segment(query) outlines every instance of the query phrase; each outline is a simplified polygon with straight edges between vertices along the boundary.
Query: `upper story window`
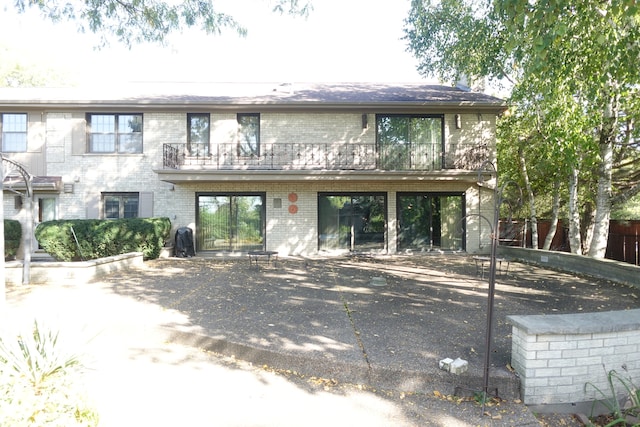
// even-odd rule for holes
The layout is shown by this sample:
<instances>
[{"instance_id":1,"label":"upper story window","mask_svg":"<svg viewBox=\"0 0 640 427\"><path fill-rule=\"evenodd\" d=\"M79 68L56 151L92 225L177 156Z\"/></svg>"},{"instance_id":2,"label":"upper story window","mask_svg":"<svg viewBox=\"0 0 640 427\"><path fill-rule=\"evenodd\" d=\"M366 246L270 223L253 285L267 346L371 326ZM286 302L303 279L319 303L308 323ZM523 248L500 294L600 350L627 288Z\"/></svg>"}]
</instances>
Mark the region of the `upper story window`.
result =
<instances>
[{"instance_id":1,"label":"upper story window","mask_svg":"<svg viewBox=\"0 0 640 427\"><path fill-rule=\"evenodd\" d=\"M0 115L0 122L2 151L4 152L27 152L27 114L17 114L5 113Z\"/></svg>"},{"instance_id":2,"label":"upper story window","mask_svg":"<svg viewBox=\"0 0 640 427\"><path fill-rule=\"evenodd\" d=\"M203 113L193 113L187 115L188 136L187 147L189 155L194 156L209 156L210 126L210 115Z\"/></svg>"},{"instance_id":3,"label":"upper story window","mask_svg":"<svg viewBox=\"0 0 640 427\"><path fill-rule=\"evenodd\" d=\"M248 157L253 156L260 156L260 115L257 113L246 114L248 113L242 113L237 115L238 127L238 156L244 156Z\"/></svg>"},{"instance_id":4,"label":"upper story window","mask_svg":"<svg viewBox=\"0 0 640 427\"><path fill-rule=\"evenodd\" d=\"M142 140L143 118L142 114L88 114L87 118L88 126L88 151L91 153L142 153Z\"/></svg>"},{"instance_id":5,"label":"upper story window","mask_svg":"<svg viewBox=\"0 0 640 427\"><path fill-rule=\"evenodd\" d=\"M442 160L444 140L443 124L444 117L440 115L397 115L376 115L378 151L379 149L380 168L390 170L438 170L442 168Z\"/></svg>"}]
</instances>

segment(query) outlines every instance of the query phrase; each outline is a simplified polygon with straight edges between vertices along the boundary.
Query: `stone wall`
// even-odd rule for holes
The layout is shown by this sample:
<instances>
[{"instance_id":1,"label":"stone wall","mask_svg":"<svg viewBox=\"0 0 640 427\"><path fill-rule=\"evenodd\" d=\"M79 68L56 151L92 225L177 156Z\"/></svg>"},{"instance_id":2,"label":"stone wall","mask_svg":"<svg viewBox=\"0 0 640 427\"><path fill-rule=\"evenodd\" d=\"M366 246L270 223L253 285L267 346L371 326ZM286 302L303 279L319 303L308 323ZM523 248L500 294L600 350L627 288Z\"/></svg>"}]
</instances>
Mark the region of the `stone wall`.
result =
<instances>
[{"instance_id":1,"label":"stone wall","mask_svg":"<svg viewBox=\"0 0 640 427\"><path fill-rule=\"evenodd\" d=\"M507 320L513 325L512 342L512 366L521 378L521 395L525 404L533 407L540 412L562 412L591 414L592 402L612 396L608 382L608 372L614 370L624 378L628 378L637 386L640 382L640 309L621 311L552 315L508 316ZM622 384L615 384L619 393L625 392ZM597 389L602 390L605 394L598 393Z\"/></svg>"},{"instance_id":2,"label":"stone wall","mask_svg":"<svg viewBox=\"0 0 640 427\"><path fill-rule=\"evenodd\" d=\"M502 256L507 258L549 267L557 270L604 279L635 286L640 288L640 267L627 263L605 259L596 259L580 255L563 252L532 249L507 246L499 246L498 253Z\"/></svg>"},{"instance_id":3,"label":"stone wall","mask_svg":"<svg viewBox=\"0 0 640 427\"><path fill-rule=\"evenodd\" d=\"M67 284L88 283L114 272L126 269L144 268L143 255L140 251L87 261L74 262L35 261L30 264L29 284L46 284L50 283ZM5 279L7 284L18 285L23 284L23 261L12 261L5 264Z\"/></svg>"}]
</instances>

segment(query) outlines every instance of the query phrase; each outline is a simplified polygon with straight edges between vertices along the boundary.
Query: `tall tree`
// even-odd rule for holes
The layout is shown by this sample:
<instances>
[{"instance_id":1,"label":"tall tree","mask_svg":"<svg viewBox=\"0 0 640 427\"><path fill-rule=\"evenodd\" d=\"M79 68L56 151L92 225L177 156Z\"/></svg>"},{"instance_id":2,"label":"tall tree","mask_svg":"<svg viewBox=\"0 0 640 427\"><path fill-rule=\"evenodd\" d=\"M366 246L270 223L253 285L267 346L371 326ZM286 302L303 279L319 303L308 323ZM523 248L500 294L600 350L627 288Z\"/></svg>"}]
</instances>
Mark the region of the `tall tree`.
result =
<instances>
[{"instance_id":1,"label":"tall tree","mask_svg":"<svg viewBox=\"0 0 640 427\"><path fill-rule=\"evenodd\" d=\"M612 202L640 192L638 177L622 186L614 182L615 168L638 156L620 133L622 117L627 122L640 116L637 103L640 72L637 62L640 57L640 17L636 0L481 0L413 0L405 31L409 47L420 61L419 71L450 81L465 75L511 81L514 86L511 101L515 108L528 112L519 116L525 121L535 117L539 124L524 123L519 128L530 129L530 137L537 133L540 137L531 140L543 144L553 154L558 169L575 188L569 188L569 216L573 252L586 252L593 257L604 257ZM499 136L501 144L516 144L515 135L502 126ZM586 189L596 188L592 202L584 199L591 197ZM592 224L579 226L580 216ZM584 229L591 229L591 238L586 237Z\"/></svg>"},{"instance_id":2,"label":"tall tree","mask_svg":"<svg viewBox=\"0 0 640 427\"><path fill-rule=\"evenodd\" d=\"M240 35L246 34L246 29L232 16L221 11L213 0L88 0L77 2L61 0L13 0L18 11L23 12L28 8L38 8L43 16L55 22L65 20L76 22L80 32L90 31L100 35L104 46L113 38L127 46L145 41L163 43L168 35L188 27L197 27L209 34L218 34L224 29L236 30ZM274 0L273 12L307 16L312 8L311 1L301 0Z\"/></svg>"}]
</instances>

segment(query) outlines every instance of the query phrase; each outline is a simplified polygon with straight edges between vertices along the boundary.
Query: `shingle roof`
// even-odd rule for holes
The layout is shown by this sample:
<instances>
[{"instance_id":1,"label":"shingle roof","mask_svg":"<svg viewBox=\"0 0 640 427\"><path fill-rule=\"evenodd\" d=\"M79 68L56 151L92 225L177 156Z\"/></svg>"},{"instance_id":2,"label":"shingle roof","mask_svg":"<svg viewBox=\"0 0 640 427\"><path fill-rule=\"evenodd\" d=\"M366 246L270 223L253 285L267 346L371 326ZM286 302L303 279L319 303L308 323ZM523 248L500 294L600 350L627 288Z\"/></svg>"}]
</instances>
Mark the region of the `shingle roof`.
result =
<instances>
[{"instance_id":1,"label":"shingle roof","mask_svg":"<svg viewBox=\"0 0 640 427\"><path fill-rule=\"evenodd\" d=\"M133 105L162 107L177 106L218 106L313 107L331 106L336 107L398 106L423 107L427 106L481 108L501 111L506 108L505 102L501 99L481 93L467 91L454 87L416 83L306 83L284 84L261 83L168 83L161 84L141 83L113 88L0 88L0 107L12 106L63 105L129 106Z\"/></svg>"}]
</instances>

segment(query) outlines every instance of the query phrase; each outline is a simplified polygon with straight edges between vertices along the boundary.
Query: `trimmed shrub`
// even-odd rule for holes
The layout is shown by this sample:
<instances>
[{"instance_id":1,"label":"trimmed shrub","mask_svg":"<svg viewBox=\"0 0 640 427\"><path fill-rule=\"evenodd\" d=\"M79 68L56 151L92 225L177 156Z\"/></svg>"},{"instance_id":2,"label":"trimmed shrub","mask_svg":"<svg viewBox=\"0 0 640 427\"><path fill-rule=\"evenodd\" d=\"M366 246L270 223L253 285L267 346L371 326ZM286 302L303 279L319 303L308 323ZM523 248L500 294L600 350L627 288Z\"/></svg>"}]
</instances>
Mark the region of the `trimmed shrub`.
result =
<instances>
[{"instance_id":1,"label":"trimmed shrub","mask_svg":"<svg viewBox=\"0 0 640 427\"><path fill-rule=\"evenodd\" d=\"M131 219L105 220L62 220L50 221L39 224L35 232L36 237L41 247L55 259L59 261L68 261L91 260L131 252L142 252L144 259L154 259L158 257L162 248L170 233L171 225L169 218L133 218Z\"/></svg>"},{"instance_id":2,"label":"trimmed shrub","mask_svg":"<svg viewBox=\"0 0 640 427\"><path fill-rule=\"evenodd\" d=\"M22 231L21 224L17 220L4 219L4 238L5 248L4 252L5 260L9 259L13 259L16 255L21 242Z\"/></svg>"}]
</instances>

